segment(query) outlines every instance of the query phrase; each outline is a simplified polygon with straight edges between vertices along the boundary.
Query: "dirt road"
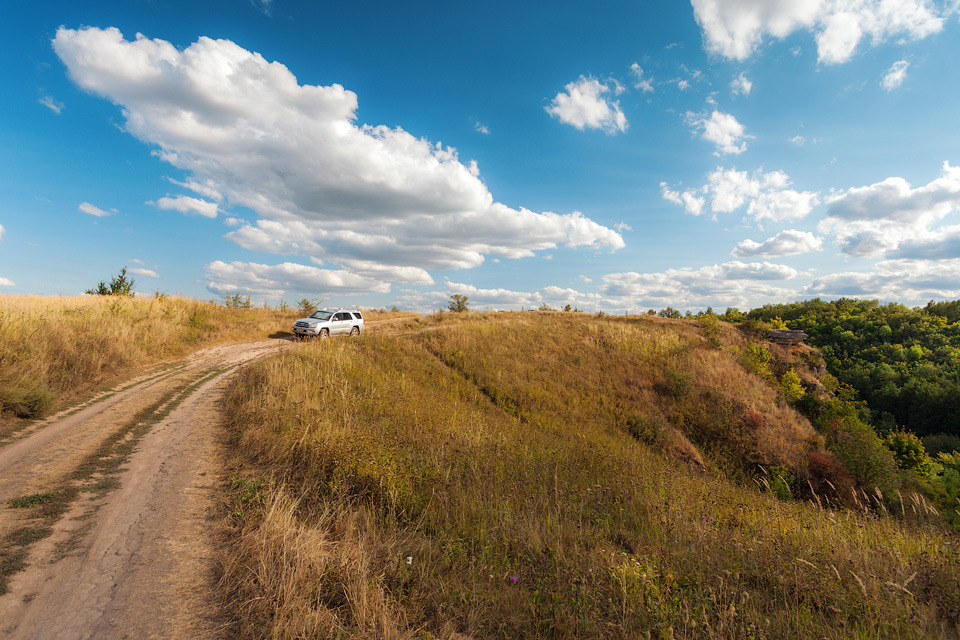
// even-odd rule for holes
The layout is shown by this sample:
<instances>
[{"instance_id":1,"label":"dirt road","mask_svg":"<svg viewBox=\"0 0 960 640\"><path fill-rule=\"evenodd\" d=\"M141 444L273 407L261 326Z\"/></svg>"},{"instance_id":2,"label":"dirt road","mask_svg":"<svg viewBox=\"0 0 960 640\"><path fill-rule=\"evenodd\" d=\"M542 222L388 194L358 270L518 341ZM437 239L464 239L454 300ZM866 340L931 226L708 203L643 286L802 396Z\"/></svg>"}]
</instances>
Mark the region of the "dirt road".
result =
<instances>
[{"instance_id":1,"label":"dirt road","mask_svg":"<svg viewBox=\"0 0 960 640\"><path fill-rule=\"evenodd\" d=\"M216 638L223 624L212 596L214 503L221 471L217 449L218 399L237 366L289 346L288 340L269 340L208 348L172 368L133 380L92 400L78 410L61 413L22 432L14 442L0 443L0 540L4 541L0 566L7 577L7 593L0 597L0 638Z\"/></svg>"}]
</instances>

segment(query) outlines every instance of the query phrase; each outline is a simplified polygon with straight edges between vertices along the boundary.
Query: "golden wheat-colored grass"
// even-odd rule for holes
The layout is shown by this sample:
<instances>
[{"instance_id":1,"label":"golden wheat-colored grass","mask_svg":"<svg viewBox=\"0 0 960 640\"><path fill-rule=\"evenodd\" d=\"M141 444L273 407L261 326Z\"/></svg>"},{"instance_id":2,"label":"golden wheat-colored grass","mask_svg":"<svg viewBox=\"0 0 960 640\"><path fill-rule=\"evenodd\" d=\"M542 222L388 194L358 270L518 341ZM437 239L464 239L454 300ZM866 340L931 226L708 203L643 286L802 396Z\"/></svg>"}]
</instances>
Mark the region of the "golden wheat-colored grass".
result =
<instances>
[{"instance_id":1,"label":"golden wheat-colored grass","mask_svg":"<svg viewBox=\"0 0 960 640\"><path fill-rule=\"evenodd\" d=\"M565 314L467 314L424 317L410 334L308 344L246 369L233 385L225 406L232 447L247 468L233 478L223 586L241 637L262 638L841 638L957 638L960 586L957 539L923 518L909 524L864 510L825 510L815 504L779 501L773 495L728 481L749 471L752 459L792 464L796 451L821 446L822 440L761 381L739 367L738 336L724 331L718 349L692 323ZM685 438L693 451L679 456L671 429ZM736 413L755 413L745 424ZM739 446L747 462L734 459Z\"/></svg>"},{"instance_id":2,"label":"golden wheat-colored grass","mask_svg":"<svg viewBox=\"0 0 960 640\"><path fill-rule=\"evenodd\" d=\"M104 296L51 297L50 296L0 296L0 404L7 409L8 421L12 409L34 416L140 369L214 343L263 338L288 330L294 312L281 312L271 309L230 309L214 303L174 297L140 298Z\"/></svg>"}]
</instances>

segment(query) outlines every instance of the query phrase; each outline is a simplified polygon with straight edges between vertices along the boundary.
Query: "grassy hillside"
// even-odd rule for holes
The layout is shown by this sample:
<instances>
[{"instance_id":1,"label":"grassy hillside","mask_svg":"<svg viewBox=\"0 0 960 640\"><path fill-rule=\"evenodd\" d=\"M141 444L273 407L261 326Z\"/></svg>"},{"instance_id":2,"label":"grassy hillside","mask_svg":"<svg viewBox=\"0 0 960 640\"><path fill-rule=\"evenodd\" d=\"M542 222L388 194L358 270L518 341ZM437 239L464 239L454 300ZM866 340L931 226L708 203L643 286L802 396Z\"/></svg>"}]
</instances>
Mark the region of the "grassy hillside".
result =
<instances>
[{"instance_id":1,"label":"grassy hillside","mask_svg":"<svg viewBox=\"0 0 960 640\"><path fill-rule=\"evenodd\" d=\"M408 334L310 343L248 368L237 379L224 406L238 467L231 481L229 535L225 536L224 587L241 637L404 638L663 638L957 637L960 591L957 537L946 532L921 498L904 495L896 513L862 490L852 509L826 509L831 488L823 469L843 464L824 448L827 439L791 408L757 348L729 327L649 318L596 318L578 314L467 314L442 314L423 319ZM788 500L803 488L810 501Z\"/></svg>"},{"instance_id":2,"label":"grassy hillside","mask_svg":"<svg viewBox=\"0 0 960 640\"><path fill-rule=\"evenodd\" d=\"M16 417L36 417L91 390L166 359L185 355L201 347L220 342L261 339L277 332L288 330L293 313L274 310L229 308L213 303L181 298L136 298L121 296L87 296L65 297L29 296L0 296L0 436Z\"/></svg>"}]
</instances>

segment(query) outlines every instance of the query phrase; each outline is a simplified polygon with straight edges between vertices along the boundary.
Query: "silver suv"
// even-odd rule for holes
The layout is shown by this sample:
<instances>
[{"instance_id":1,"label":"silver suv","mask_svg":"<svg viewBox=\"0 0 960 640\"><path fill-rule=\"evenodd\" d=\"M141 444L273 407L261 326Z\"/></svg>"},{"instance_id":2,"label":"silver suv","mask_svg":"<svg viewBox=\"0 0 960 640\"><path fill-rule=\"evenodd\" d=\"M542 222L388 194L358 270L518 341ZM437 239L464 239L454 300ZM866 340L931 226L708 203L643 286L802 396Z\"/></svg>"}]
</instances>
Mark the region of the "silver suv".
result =
<instances>
[{"instance_id":1,"label":"silver suv","mask_svg":"<svg viewBox=\"0 0 960 640\"><path fill-rule=\"evenodd\" d=\"M317 310L307 318L297 320L293 325L292 329L295 340L307 337L318 337L325 339L335 335L346 335L357 336L361 333L364 323L361 311L353 309L336 309L334 310Z\"/></svg>"}]
</instances>

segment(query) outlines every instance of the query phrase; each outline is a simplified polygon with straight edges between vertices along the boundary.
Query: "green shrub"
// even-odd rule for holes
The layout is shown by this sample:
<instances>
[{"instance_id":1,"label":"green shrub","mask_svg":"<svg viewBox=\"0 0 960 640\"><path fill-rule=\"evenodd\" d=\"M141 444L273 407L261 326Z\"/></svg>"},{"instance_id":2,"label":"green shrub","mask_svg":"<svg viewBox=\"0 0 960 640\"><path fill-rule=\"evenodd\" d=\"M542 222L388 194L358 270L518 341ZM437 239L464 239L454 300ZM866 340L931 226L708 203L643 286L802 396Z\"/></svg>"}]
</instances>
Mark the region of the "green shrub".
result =
<instances>
[{"instance_id":1,"label":"green shrub","mask_svg":"<svg viewBox=\"0 0 960 640\"><path fill-rule=\"evenodd\" d=\"M898 466L902 469L918 472L930 463L930 459L926 452L922 441L913 433L902 429L898 429L888 434L884 441L884 445L893 453Z\"/></svg>"},{"instance_id":2,"label":"green shrub","mask_svg":"<svg viewBox=\"0 0 960 640\"><path fill-rule=\"evenodd\" d=\"M780 383L780 392L788 402L793 403L797 402L804 396L806 392L799 377L791 367L782 377Z\"/></svg>"},{"instance_id":3,"label":"green shrub","mask_svg":"<svg viewBox=\"0 0 960 640\"><path fill-rule=\"evenodd\" d=\"M743 352L741 359L742 364L748 371L765 378L770 375L769 367L769 363L772 357L769 351L752 340L750 340L747 347Z\"/></svg>"},{"instance_id":4,"label":"green shrub","mask_svg":"<svg viewBox=\"0 0 960 640\"><path fill-rule=\"evenodd\" d=\"M21 418L39 418L50 409L54 402L55 396L41 381L29 382L22 382L16 385L0 387L0 411L12 413Z\"/></svg>"}]
</instances>

